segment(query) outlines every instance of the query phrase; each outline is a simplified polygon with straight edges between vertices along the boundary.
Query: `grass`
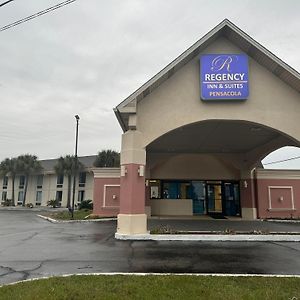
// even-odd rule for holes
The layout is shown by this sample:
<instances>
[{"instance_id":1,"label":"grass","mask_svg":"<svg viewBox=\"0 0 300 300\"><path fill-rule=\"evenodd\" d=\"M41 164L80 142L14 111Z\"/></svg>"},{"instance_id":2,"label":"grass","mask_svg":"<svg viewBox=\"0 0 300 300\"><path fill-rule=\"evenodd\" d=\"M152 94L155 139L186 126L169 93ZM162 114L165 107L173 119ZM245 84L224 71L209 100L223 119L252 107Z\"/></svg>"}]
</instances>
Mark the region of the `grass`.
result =
<instances>
[{"instance_id":1,"label":"grass","mask_svg":"<svg viewBox=\"0 0 300 300\"><path fill-rule=\"evenodd\" d=\"M25 300L53 300L57 299L61 300L92 299L167 299L228 299L232 300L243 299L287 299L300 299L300 278L243 277L184 276L127 276L123 275L109 276L86 276L56 277L35 281L21 283L9 286L4 286L0 288L0 300L20 299Z\"/></svg>"}]
</instances>

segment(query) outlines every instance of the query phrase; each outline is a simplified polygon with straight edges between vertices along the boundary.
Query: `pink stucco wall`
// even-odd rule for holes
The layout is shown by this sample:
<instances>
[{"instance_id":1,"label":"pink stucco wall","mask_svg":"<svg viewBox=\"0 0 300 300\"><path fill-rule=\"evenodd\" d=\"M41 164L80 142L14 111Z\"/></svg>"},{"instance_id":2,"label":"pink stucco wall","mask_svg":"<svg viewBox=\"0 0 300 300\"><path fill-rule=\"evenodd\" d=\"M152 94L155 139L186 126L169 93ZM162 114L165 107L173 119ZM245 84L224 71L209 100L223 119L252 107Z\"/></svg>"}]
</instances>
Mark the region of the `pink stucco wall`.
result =
<instances>
[{"instance_id":1,"label":"pink stucco wall","mask_svg":"<svg viewBox=\"0 0 300 300\"><path fill-rule=\"evenodd\" d=\"M244 180L241 180L240 183L240 195L241 207L248 208L252 208L256 206L254 199L255 199L254 192L254 185L255 183L253 179L248 179ZM245 187L245 182L247 183L247 187Z\"/></svg>"},{"instance_id":2,"label":"pink stucco wall","mask_svg":"<svg viewBox=\"0 0 300 300\"><path fill-rule=\"evenodd\" d=\"M283 218L300 217L300 179L257 179L257 186L258 208L258 218ZM291 203L293 199L294 205Z\"/></svg>"},{"instance_id":3,"label":"pink stucco wall","mask_svg":"<svg viewBox=\"0 0 300 300\"><path fill-rule=\"evenodd\" d=\"M120 178L94 178L94 189L93 214L97 215L106 216L115 216L119 213L120 197ZM105 195L105 200L104 198Z\"/></svg>"},{"instance_id":4,"label":"pink stucco wall","mask_svg":"<svg viewBox=\"0 0 300 300\"><path fill-rule=\"evenodd\" d=\"M121 191L120 214L141 214L145 213L145 176L140 176L138 172L139 164L127 164L123 166L127 169L126 175L121 177Z\"/></svg>"}]
</instances>

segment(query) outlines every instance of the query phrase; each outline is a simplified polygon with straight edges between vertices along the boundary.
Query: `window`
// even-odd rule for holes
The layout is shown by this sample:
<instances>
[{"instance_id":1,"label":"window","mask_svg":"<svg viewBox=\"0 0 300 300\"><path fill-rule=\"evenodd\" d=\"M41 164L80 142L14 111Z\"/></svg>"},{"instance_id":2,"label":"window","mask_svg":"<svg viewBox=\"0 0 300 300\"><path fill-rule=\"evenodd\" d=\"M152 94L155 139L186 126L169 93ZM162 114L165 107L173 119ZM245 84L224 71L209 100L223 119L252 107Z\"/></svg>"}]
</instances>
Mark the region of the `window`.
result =
<instances>
[{"instance_id":1,"label":"window","mask_svg":"<svg viewBox=\"0 0 300 300\"><path fill-rule=\"evenodd\" d=\"M4 203L7 199L7 191L3 191L2 194L2 200Z\"/></svg>"},{"instance_id":2,"label":"window","mask_svg":"<svg viewBox=\"0 0 300 300\"><path fill-rule=\"evenodd\" d=\"M63 187L64 175L58 175L57 178L57 188L62 188Z\"/></svg>"},{"instance_id":3,"label":"window","mask_svg":"<svg viewBox=\"0 0 300 300\"><path fill-rule=\"evenodd\" d=\"M79 187L85 187L86 179L86 172L80 172L79 175Z\"/></svg>"},{"instance_id":4,"label":"window","mask_svg":"<svg viewBox=\"0 0 300 300\"><path fill-rule=\"evenodd\" d=\"M85 192L84 190L80 190L79 192L78 190L78 203L81 203L83 200L84 202Z\"/></svg>"},{"instance_id":5,"label":"window","mask_svg":"<svg viewBox=\"0 0 300 300\"><path fill-rule=\"evenodd\" d=\"M8 183L8 178L9 177L5 176L3 178L3 189L7 189Z\"/></svg>"},{"instance_id":6,"label":"window","mask_svg":"<svg viewBox=\"0 0 300 300\"><path fill-rule=\"evenodd\" d=\"M24 204L23 203L24 196L24 192L23 191L19 191L18 196L18 200L17 204L20 205Z\"/></svg>"},{"instance_id":7,"label":"window","mask_svg":"<svg viewBox=\"0 0 300 300\"><path fill-rule=\"evenodd\" d=\"M25 184L25 176L24 175L20 175L19 180L19 189L23 189Z\"/></svg>"},{"instance_id":8,"label":"window","mask_svg":"<svg viewBox=\"0 0 300 300\"><path fill-rule=\"evenodd\" d=\"M37 191L36 194L36 205L39 206L41 205L42 201L42 191Z\"/></svg>"},{"instance_id":9,"label":"window","mask_svg":"<svg viewBox=\"0 0 300 300\"><path fill-rule=\"evenodd\" d=\"M164 182L163 183L163 189L162 187L163 194L163 198L174 199L190 199L191 197L191 186L190 182L181 181L183 182L177 181L166 181Z\"/></svg>"},{"instance_id":10,"label":"window","mask_svg":"<svg viewBox=\"0 0 300 300\"><path fill-rule=\"evenodd\" d=\"M61 206L62 200L62 196L63 192L61 191L57 191L56 194L56 202L58 206Z\"/></svg>"},{"instance_id":11,"label":"window","mask_svg":"<svg viewBox=\"0 0 300 300\"><path fill-rule=\"evenodd\" d=\"M43 175L38 175L37 178L37 189L41 189L43 185Z\"/></svg>"}]
</instances>

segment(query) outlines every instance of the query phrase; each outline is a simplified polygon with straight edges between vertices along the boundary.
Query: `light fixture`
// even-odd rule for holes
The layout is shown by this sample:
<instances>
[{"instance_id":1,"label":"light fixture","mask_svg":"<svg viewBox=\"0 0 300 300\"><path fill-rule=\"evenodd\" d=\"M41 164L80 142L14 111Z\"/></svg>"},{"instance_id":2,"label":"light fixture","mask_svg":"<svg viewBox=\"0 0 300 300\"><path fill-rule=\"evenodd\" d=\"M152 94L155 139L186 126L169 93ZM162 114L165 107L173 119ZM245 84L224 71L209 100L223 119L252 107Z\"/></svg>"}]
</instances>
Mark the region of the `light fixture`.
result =
<instances>
[{"instance_id":1,"label":"light fixture","mask_svg":"<svg viewBox=\"0 0 300 300\"><path fill-rule=\"evenodd\" d=\"M127 173L127 169L123 164L121 167L121 177L125 177Z\"/></svg>"},{"instance_id":2,"label":"light fixture","mask_svg":"<svg viewBox=\"0 0 300 300\"><path fill-rule=\"evenodd\" d=\"M144 165L140 165L138 169L138 173L140 177L143 177L145 172L145 166Z\"/></svg>"}]
</instances>

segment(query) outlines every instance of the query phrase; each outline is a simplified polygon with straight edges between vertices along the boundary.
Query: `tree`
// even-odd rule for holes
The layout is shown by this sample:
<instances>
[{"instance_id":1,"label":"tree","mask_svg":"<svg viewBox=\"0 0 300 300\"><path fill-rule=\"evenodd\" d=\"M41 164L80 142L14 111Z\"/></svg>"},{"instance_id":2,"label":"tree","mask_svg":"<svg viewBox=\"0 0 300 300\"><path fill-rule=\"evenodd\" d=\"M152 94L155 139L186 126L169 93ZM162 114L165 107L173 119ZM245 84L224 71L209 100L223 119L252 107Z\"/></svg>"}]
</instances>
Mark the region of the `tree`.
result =
<instances>
[{"instance_id":1,"label":"tree","mask_svg":"<svg viewBox=\"0 0 300 300\"><path fill-rule=\"evenodd\" d=\"M17 158L5 158L0 164L0 172L1 176L11 176L12 180L12 201L11 205L14 206L15 206L15 178L18 171L18 169Z\"/></svg>"},{"instance_id":2,"label":"tree","mask_svg":"<svg viewBox=\"0 0 300 300\"><path fill-rule=\"evenodd\" d=\"M97 167L119 167L120 165L120 153L113 150L103 150L100 152L98 152L98 154L94 162L94 166Z\"/></svg>"},{"instance_id":3,"label":"tree","mask_svg":"<svg viewBox=\"0 0 300 300\"><path fill-rule=\"evenodd\" d=\"M24 154L26 155L21 155L17 157L17 170L19 173L23 173L25 176L25 187L24 191L23 204L21 205L25 206L26 198L27 193L29 176L33 174L41 171L42 169L41 163L38 160L37 156L28 154Z\"/></svg>"},{"instance_id":4,"label":"tree","mask_svg":"<svg viewBox=\"0 0 300 300\"><path fill-rule=\"evenodd\" d=\"M67 176L68 180L68 186L67 203L67 207L70 208L71 198L72 177L76 176L76 172L77 173L84 168L83 164L81 162L77 161L77 169L76 166L76 160L75 156L67 155L64 157L60 157L54 167L55 173L60 176Z\"/></svg>"}]
</instances>

